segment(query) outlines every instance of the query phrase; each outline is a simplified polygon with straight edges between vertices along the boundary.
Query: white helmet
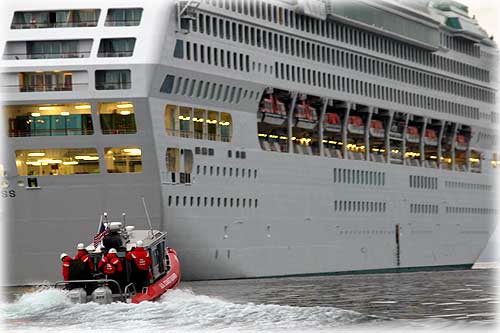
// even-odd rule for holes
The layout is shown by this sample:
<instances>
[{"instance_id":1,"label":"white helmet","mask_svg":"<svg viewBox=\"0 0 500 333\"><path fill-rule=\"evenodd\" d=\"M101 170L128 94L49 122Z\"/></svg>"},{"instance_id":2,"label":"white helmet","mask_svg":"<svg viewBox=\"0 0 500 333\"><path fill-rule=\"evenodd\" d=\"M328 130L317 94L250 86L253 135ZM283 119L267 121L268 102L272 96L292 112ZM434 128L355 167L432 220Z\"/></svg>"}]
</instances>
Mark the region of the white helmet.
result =
<instances>
[{"instance_id":1,"label":"white helmet","mask_svg":"<svg viewBox=\"0 0 500 333\"><path fill-rule=\"evenodd\" d=\"M108 252L108 253L112 253L116 254L117 252L118 251L114 248L111 248Z\"/></svg>"},{"instance_id":2,"label":"white helmet","mask_svg":"<svg viewBox=\"0 0 500 333\"><path fill-rule=\"evenodd\" d=\"M136 243L137 248L138 247L142 247L143 245L143 241L142 240L138 240Z\"/></svg>"},{"instance_id":3,"label":"white helmet","mask_svg":"<svg viewBox=\"0 0 500 333\"><path fill-rule=\"evenodd\" d=\"M64 259L67 255L68 257L68 254L64 253L63 252L60 256L60 260Z\"/></svg>"},{"instance_id":4,"label":"white helmet","mask_svg":"<svg viewBox=\"0 0 500 333\"><path fill-rule=\"evenodd\" d=\"M85 248L84 244L83 243L79 243L77 246L77 250L84 250Z\"/></svg>"}]
</instances>

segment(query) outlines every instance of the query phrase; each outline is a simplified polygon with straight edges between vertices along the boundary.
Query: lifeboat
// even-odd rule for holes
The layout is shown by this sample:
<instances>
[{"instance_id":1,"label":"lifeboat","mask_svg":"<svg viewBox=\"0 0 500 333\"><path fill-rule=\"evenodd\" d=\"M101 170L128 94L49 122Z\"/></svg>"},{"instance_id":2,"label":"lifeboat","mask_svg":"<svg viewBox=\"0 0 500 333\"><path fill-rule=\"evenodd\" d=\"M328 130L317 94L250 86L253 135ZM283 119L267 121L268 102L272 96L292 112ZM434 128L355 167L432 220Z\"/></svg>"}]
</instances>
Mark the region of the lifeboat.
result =
<instances>
[{"instance_id":1,"label":"lifeboat","mask_svg":"<svg viewBox=\"0 0 500 333\"><path fill-rule=\"evenodd\" d=\"M324 123L324 129L325 131L334 132L340 132L341 130L340 116L336 113L327 113L325 114Z\"/></svg>"},{"instance_id":2,"label":"lifeboat","mask_svg":"<svg viewBox=\"0 0 500 333\"><path fill-rule=\"evenodd\" d=\"M426 129L424 139L424 143L427 145L433 146L437 146L438 142L436 131L432 129Z\"/></svg>"},{"instance_id":3,"label":"lifeboat","mask_svg":"<svg viewBox=\"0 0 500 333\"><path fill-rule=\"evenodd\" d=\"M261 121L269 124L276 125L283 125L287 118L287 114L285 106L282 102L278 100L275 96L271 94L261 102L261 107L259 108L259 112L261 117Z\"/></svg>"},{"instance_id":4,"label":"lifeboat","mask_svg":"<svg viewBox=\"0 0 500 333\"><path fill-rule=\"evenodd\" d=\"M108 250L101 245L106 242L108 235L112 236L114 244L122 244L115 247L118 257L122 264L123 269L120 280L110 278L102 273L93 273L92 278L82 279L71 278L71 268L70 272L70 279L66 281L60 281L55 284L55 288L68 289L68 296L73 303L86 303L91 301L100 304L108 304L114 302L138 303L156 300L168 291L177 287L181 279L180 264L175 250L166 245L166 233L156 230L137 230L132 226L124 226L124 222L104 222L101 217L100 226L100 233L94 236L94 243L86 247L90 259L94 266L94 272L98 272L97 265ZM142 241L144 249L153 261L149 271L149 281L143 281L145 285L139 286L131 277L133 273L132 264L125 259L126 254L134 248L138 241Z\"/></svg>"},{"instance_id":5,"label":"lifeboat","mask_svg":"<svg viewBox=\"0 0 500 333\"><path fill-rule=\"evenodd\" d=\"M460 134L456 136L456 143L455 148L458 150L464 151L467 150L468 145L468 141L465 135Z\"/></svg>"},{"instance_id":6,"label":"lifeboat","mask_svg":"<svg viewBox=\"0 0 500 333\"><path fill-rule=\"evenodd\" d=\"M418 130L417 127L413 126L408 126L406 133L406 139L408 142L415 143L419 143L420 141L420 135Z\"/></svg>"},{"instance_id":7,"label":"lifeboat","mask_svg":"<svg viewBox=\"0 0 500 333\"><path fill-rule=\"evenodd\" d=\"M384 138L385 134L385 130L382 121L373 119L375 120L371 120L370 127L370 133L372 137L380 138Z\"/></svg>"},{"instance_id":8,"label":"lifeboat","mask_svg":"<svg viewBox=\"0 0 500 333\"><path fill-rule=\"evenodd\" d=\"M362 118L358 116L349 116L348 129L349 132L353 134L360 134L360 135L364 134L364 130L365 126L364 126Z\"/></svg>"},{"instance_id":9,"label":"lifeboat","mask_svg":"<svg viewBox=\"0 0 500 333\"><path fill-rule=\"evenodd\" d=\"M313 129L317 124L318 119L316 109L307 104L305 100L295 105L294 115L296 119L296 124L295 126L300 128L307 129Z\"/></svg>"}]
</instances>

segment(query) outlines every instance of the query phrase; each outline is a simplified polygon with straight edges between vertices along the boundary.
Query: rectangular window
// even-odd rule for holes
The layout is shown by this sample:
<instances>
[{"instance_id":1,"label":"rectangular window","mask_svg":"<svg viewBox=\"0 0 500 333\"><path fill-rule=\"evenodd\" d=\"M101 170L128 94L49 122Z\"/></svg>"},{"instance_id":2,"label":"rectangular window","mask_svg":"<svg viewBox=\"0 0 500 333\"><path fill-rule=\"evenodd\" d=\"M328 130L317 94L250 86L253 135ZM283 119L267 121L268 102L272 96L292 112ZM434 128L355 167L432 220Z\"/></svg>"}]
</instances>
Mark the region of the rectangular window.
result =
<instances>
[{"instance_id":1,"label":"rectangular window","mask_svg":"<svg viewBox=\"0 0 500 333\"><path fill-rule=\"evenodd\" d=\"M96 90L118 90L131 89L131 70L125 69L121 70L96 70L95 74L95 78Z\"/></svg>"},{"instance_id":2,"label":"rectangular window","mask_svg":"<svg viewBox=\"0 0 500 333\"><path fill-rule=\"evenodd\" d=\"M19 92L35 92L58 91L73 91L73 72L64 72L58 71L46 72L40 71L38 72L31 72L19 73ZM82 72L78 72L79 77Z\"/></svg>"},{"instance_id":3,"label":"rectangular window","mask_svg":"<svg viewBox=\"0 0 500 333\"><path fill-rule=\"evenodd\" d=\"M47 11L19 12L15 12L11 26L11 29L27 29L50 28L79 27L96 27L98 22L100 11L99 9L86 9L82 10L69 10Z\"/></svg>"},{"instance_id":4,"label":"rectangular window","mask_svg":"<svg viewBox=\"0 0 500 333\"><path fill-rule=\"evenodd\" d=\"M7 42L4 55L4 59L11 60L38 59L78 58L86 58L90 56L90 52L92 45L92 40L61 40L39 41Z\"/></svg>"},{"instance_id":5,"label":"rectangular window","mask_svg":"<svg viewBox=\"0 0 500 333\"><path fill-rule=\"evenodd\" d=\"M105 160L106 168L108 173L140 173L143 171L142 164L142 157L141 159L142 152L139 147L112 147L108 148L105 148Z\"/></svg>"},{"instance_id":6,"label":"rectangular window","mask_svg":"<svg viewBox=\"0 0 500 333\"><path fill-rule=\"evenodd\" d=\"M116 8L114 9L109 9L107 15L106 19L105 26L138 26L141 21L143 9L141 8Z\"/></svg>"},{"instance_id":7,"label":"rectangular window","mask_svg":"<svg viewBox=\"0 0 500 333\"><path fill-rule=\"evenodd\" d=\"M98 57L131 57L134 51L136 39L134 38L111 38L109 39L102 39L100 44L98 53Z\"/></svg>"},{"instance_id":8,"label":"rectangular window","mask_svg":"<svg viewBox=\"0 0 500 333\"><path fill-rule=\"evenodd\" d=\"M134 104L129 102L111 102L109 103L99 103L98 105L101 127L103 134L132 134L136 133L136 127L134 111Z\"/></svg>"},{"instance_id":9,"label":"rectangular window","mask_svg":"<svg viewBox=\"0 0 500 333\"><path fill-rule=\"evenodd\" d=\"M4 115L8 117L9 129L9 137L48 136L90 135L94 134L91 112L91 104L41 104L39 105L26 105L4 106Z\"/></svg>"},{"instance_id":10,"label":"rectangular window","mask_svg":"<svg viewBox=\"0 0 500 333\"><path fill-rule=\"evenodd\" d=\"M93 174L100 173L99 164L99 156L95 148L71 148L67 149L44 149L16 150L16 163L19 176L55 176L81 174Z\"/></svg>"}]
</instances>

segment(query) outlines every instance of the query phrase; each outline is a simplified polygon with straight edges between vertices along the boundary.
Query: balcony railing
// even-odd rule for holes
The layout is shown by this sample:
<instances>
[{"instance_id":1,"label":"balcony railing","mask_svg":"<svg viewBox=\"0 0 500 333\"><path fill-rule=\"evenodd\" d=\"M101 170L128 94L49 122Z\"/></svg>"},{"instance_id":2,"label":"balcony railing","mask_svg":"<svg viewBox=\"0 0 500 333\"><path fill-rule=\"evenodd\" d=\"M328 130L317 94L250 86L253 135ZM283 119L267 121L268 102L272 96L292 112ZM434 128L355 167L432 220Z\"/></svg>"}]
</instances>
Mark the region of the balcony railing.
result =
<instances>
[{"instance_id":1,"label":"balcony railing","mask_svg":"<svg viewBox=\"0 0 500 333\"><path fill-rule=\"evenodd\" d=\"M210 133L206 133L194 132L190 131L178 130L166 129L167 135L172 136L176 136L186 138L192 138L202 140L218 141L225 142L230 142L231 140L231 136L216 134Z\"/></svg>"},{"instance_id":2,"label":"balcony railing","mask_svg":"<svg viewBox=\"0 0 500 333\"><path fill-rule=\"evenodd\" d=\"M131 81L111 82L106 81L104 82L96 82L96 90L116 90L131 89Z\"/></svg>"},{"instance_id":3,"label":"balcony railing","mask_svg":"<svg viewBox=\"0 0 500 333\"><path fill-rule=\"evenodd\" d=\"M11 29L30 29L53 28L77 27L96 27L98 22L97 20L91 20L87 21L67 22L39 22L17 23L12 23Z\"/></svg>"},{"instance_id":4,"label":"balcony railing","mask_svg":"<svg viewBox=\"0 0 500 333\"><path fill-rule=\"evenodd\" d=\"M102 129L102 133L106 135L113 134L133 134L137 133L137 132L136 128L116 128L114 129Z\"/></svg>"},{"instance_id":5,"label":"balcony railing","mask_svg":"<svg viewBox=\"0 0 500 333\"><path fill-rule=\"evenodd\" d=\"M127 50L125 51L117 51L107 52L99 51L98 53L98 57L131 57L133 54L133 50Z\"/></svg>"},{"instance_id":6,"label":"balcony railing","mask_svg":"<svg viewBox=\"0 0 500 333\"><path fill-rule=\"evenodd\" d=\"M66 128L62 129L44 129L22 130L9 130L9 137L24 137L45 136L61 136L84 135L93 135L94 133L93 129L79 128Z\"/></svg>"},{"instance_id":7,"label":"balcony railing","mask_svg":"<svg viewBox=\"0 0 500 333\"><path fill-rule=\"evenodd\" d=\"M86 58L90 56L90 51L83 52L71 52L49 53L10 53L4 54L4 60L16 60L39 59L49 59L72 58Z\"/></svg>"},{"instance_id":8,"label":"balcony railing","mask_svg":"<svg viewBox=\"0 0 500 333\"><path fill-rule=\"evenodd\" d=\"M20 85L5 85L0 87L0 91L9 93L22 92L61 92L79 90L78 88L83 87L87 87L89 83L73 83L71 84L55 84L33 85L26 85L28 84Z\"/></svg>"},{"instance_id":9,"label":"balcony railing","mask_svg":"<svg viewBox=\"0 0 500 333\"><path fill-rule=\"evenodd\" d=\"M138 26L140 23L140 19L136 20L106 20L105 25L106 26Z\"/></svg>"}]
</instances>

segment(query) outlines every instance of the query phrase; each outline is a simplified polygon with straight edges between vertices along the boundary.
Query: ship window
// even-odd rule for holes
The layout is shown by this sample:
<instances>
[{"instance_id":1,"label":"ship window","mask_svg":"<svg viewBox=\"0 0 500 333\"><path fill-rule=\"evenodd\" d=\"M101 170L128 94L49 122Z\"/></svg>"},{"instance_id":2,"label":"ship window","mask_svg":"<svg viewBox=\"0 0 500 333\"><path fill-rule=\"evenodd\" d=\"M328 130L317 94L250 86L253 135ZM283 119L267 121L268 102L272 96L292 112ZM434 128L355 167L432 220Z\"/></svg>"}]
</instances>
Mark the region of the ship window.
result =
<instances>
[{"instance_id":1,"label":"ship window","mask_svg":"<svg viewBox=\"0 0 500 333\"><path fill-rule=\"evenodd\" d=\"M192 195L190 198L190 206L192 207L194 203L194 198Z\"/></svg>"},{"instance_id":2,"label":"ship window","mask_svg":"<svg viewBox=\"0 0 500 333\"><path fill-rule=\"evenodd\" d=\"M255 208L259 207L258 206L258 199L255 199Z\"/></svg>"},{"instance_id":3,"label":"ship window","mask_svg":"<svg viewBox=\"0 0 500 333\"><path fill-rule=\"evenodd\" d=\"M112 102L110 103L99 103L98 105L101 127L103 134L133 134L137 132L136 127L134 111L134 104L130 102Z\"/></svg>"},{"instance_id":4,"label":"ship window","mask_svg":"<svg viewBox=\"0 0 500 333\"><path fill-rule=\"evenodd\" d=\"M220 207L221 205L221 199L219 196L217 199L217 207Z\"/></svg>"},{"instance_id":5,"label":"ship window","mask_svg":"<svg viewBox=\"0 0 500 333\"><path fill-rule=\"evenodd\" d=\"M137 147L111 147L109 148L105 148L105 158L106 168L108 173L140 173L143 171L141 158L142 152L141 148Z\"/></svg>"},{"instance_id":6,"label":"ship window","mask_svg":"<svg viewBox=\"0 0 500 333\"><path fill-rule=\"evenodd\" d=\"M179 196L176 196L176 200L175 205L178 206L179 206L179 198L180 200Z\"/></svg>"},{"instance_id":7,"label":"ship window","mask_svg":"<svg viewBox=\"0 0 500 333\"><path fill-rule=\"evenodd\" d=\"M95 73L95 80L96 90L114 90L131 89L131 70L122 69L124 70L97 70Z\"/></svg>"},{"instance_id":8,"label":"ship window","mask_svg":"<svg viewBox=\"0 0 500 333\"><path fill-rule=\"evenodd\" d=\"M224 198L223 203L224 201L224 207L227 207L227 198Z\"/></svg>"},{"instance_id":9,"label":"ship window","mask_svg":"<svg viewBox=\"0 0 500 333\"><path fill-rule=\"evenodd\" d=\"M223 176L226 176L226 167L223 167Z\"/></svg>"},{"instance_id":10,"label":"ship window","mask_svg":"<svg viewBox=\"0 0 500 333\"><path fill-rule=\"evenodd\" d=\"M168 206L171 206L172 204L172 197L170 194L168 197Z\"/></svg>"},{"instance_id":11,"label":"ship window","mask_svg":"<svg viewBox=\"0 0 500 333\"><path fill-rule=\"evenodd\" d=\"M113 39L102 39L100 44L98 53L98 57L130 57L133 55L136 39L134 38L115 38Z\"/></svg>"},{"instance_id":12,"label":"ship window","mask_svg":"<svg viewBox=\"0 0 500 333\"><path fill-rule=\"evenodd\" d=\"M83 10L69 10L47 11L21 12L15 12L13 20L11 25L11 29L27 29L50 28L77 27L93 27L97 26L100 10L98 9L85 9Z\"/></svg>"},{"instance_id":13,"label":"ship window","mask_svg":"<svg viewBox=\"0 0 500 333\"><path fill-rule=\"evenodd\" d=\"M229 169L229 177L232 177L233 171L232 167L230 168Z\"/></svg>"},{"instance_id":14,"label":"ship window","mask_svg":"<svg viewBox=\"0 0 500 333\"><path fill-rule=\"evenodd\" d=\"M230 198L230 207L233 207L234 199L232 198Z\"/></svg>"},{"instance_id":15,"label":"ship window","mask_svg":"<svg viewBox=\"0 0 500 333\"><path fill-rule=\"evenodd\" d=\"M96 149L92 148L72 148L68 149L44 149L16 150L16 163L19 176L53 176L79 174L93 174L100 173L99 162L99 156Z\"/></svg>"},{"instance_id":16,"label":"ship window","mask_svg":"<svg viewBox=\"0 0 500 333\"><path fill-rule=\"evenodd\" d=\"M11 137L52 136L86 135L90 135L94 134L91 114L92 108L90 104L83 103L77 104L63 104L55 105L53 104L4 106L4 117L8 117L9 129L8 135Z\"/></svg>"},{"instance_id":17,"label":"ship window","mask_svg":"<svg viewBox=\"0 0 500 333\"><path fill-rule=\"evenodd\" d=\"M207 167L205 164L203 167L203 175L206 175L207 173Z\"/></svg>"},{"instance_id":18,"label":"ship window","mask_svg":"<svg viewBox=\"0 0 500 333\"><path fill-rule=\"evenodd\" d=\"M140 24L143 10L142 8L117 8L115 9L109 9L107 15L106 19L105 26L137 26Z\"/></svg>"},{"instance_id":19,"label":"ship window","mask_svg":"<svg viewBox=\"0 0 500 333\"><path fill-rule=\"evenodd\" d=\"M86 76L86 72L72 72L50 71L45 72L41 71L37 72L23 72L18 74L19 90L21 92L35 92L58 91L71 91L75 88L78 88L73 86L73 75L76 75L82 79ZM77 85L83 85L86 83L80 83Z\"/></svg>"},{"instance_id":20,"label":"ship window","mask_svg":"<svg viewBox=\"0 0 500 333\"><path fill-rule=\"evenodd\" d=\"M175 76L169 75L167 75L164 80L161 86L160 91L161 92L169 94L173 93L172 92L175 79ZM202 83L200 81L200 86L198 87L201 87ZM198 93L198 98L199 96L199 91Z\"/></svg>"}]
</instances>

